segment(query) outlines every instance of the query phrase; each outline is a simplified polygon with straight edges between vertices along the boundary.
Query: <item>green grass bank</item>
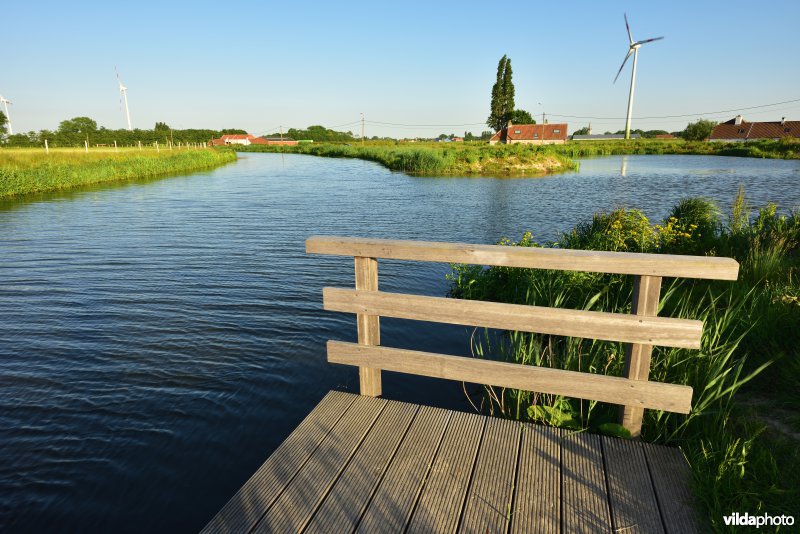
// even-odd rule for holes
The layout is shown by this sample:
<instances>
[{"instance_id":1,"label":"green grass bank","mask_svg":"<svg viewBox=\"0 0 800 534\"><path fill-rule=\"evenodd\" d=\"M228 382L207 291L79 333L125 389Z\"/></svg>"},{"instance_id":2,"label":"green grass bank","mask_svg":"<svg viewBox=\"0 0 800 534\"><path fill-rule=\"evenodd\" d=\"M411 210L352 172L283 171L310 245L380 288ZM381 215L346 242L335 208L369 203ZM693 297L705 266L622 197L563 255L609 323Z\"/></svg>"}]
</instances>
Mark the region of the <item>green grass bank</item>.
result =
<instances>
[{"instance_id":1,"label":"green grass bank","mask_svg":"<svg viewBox=\"0 0 800 534\"><path fill-rule=\"evenodd\" d=\"M42 149L0 149L0 198L9 198L28 194L64 190L87 185L125 181L191 172L216 167L236 160L236 153L231 150L204 149L186 150L152 150L122 149L118 151L111 149L90 149L87 155L84 150L68 149L55 149L46 154Z\"/></svg>"},{"instance_id":2,"label":"green grass bank","mask_svg":"<svg viewBox=\"0 0 800 534\"><path fill-rule=\"evenodd\" d=\"M577 168L577 164L567 156L551 150L522 145L499 145L491 146L485 143L421 143L387 144L358 145L334 144L302 144L295 146L278 146L256 145L236 147L237 152L271 152L294 153L333 158L354 158L377 162L391 170L420 175L457 175L466 176L493 175L508 176L543 175Z\"/></svg>"},{"instance_id":3,"label":"green grass bank","mask_svg":"<svg viewBox=\"0 0 800 534\"><path fill-rule=\"evenodd\" d=\"M502 245L517 246L727 256L740 262L740 275L736 283L664 278L659 315L704 320L703 346L699 351L661 347L654 348L650 377L654 380L693 387L693 412L687 416L646 409L642 437L648 441L680 446L691 465L699 518L707 523L703 530L728 531L722 517L737 511L741 513L797 516L800 491L796 478L800 465L800 413L795 396L800 389L800 243L800 211L780 215L775 205L751 211L741 191L730 214L722 214L712 202L699 198L686 199L675 206L666 221L650 222L639 209L623 209L597 214L565 234L555 243L537 243L529 232L518 241L502 240ZM455 265L449 277L452 295L462 298L624 313L631 313L632 277L602 274ZM513 332L477 332L471 349L477 357L619 376L623 372L625 347L619 343ZM565 428L620 435L616 406L488 387L470 397L483 412Z\"/></svg>"},{"instance_id":4,"label":"green grass bank","mask_svg":"<svg viewBox=\"0 0 800 534\"><path fill-rule=\"evenodd\" d=\"M767 140L743 143L728 143L697 141L648 139L568 142L562 145L553 145L547 148L559 154L574 158L596 156L621 155L658 155L662 154L689 155L706 155L782 159L800 159L800 140L786 138L781 140Z\"/></svg>"}]
</instances>

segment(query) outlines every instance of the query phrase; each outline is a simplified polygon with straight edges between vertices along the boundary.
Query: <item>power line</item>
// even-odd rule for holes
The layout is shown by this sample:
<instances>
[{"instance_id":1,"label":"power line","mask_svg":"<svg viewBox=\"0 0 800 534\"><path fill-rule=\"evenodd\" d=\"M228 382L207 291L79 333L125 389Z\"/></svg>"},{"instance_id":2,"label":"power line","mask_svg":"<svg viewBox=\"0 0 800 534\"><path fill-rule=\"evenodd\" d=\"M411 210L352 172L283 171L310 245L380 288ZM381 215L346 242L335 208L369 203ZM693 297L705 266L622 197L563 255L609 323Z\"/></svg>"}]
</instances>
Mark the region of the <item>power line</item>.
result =
<instances>
[{"instance_id":1,"label":"power line","mask_svg":"<svg viewBox=\"0 0 800 534\"><path fill-rule=\"evenodd\" d=\"M388 126L411 127L432 127L436 128L445 127L454 127L473 126L482 125L486 122L471 123L453 124L410 124L396 123L373 121L366 121L366 122L377 125Z\"/></svg>"},{"instance_id":2,"label":"power line","mask_svg":"<svg viewBox=\"0 0 800 534\"><path fill-rule=\"evenodd\" d=\"M637 120L652 119L657 119L680 118L719 114L730 113L740 111L763 108L791 103L800 102L800 98L786 101L769 104L731 109L725 110L678 115L652 116L636 117ZM568 115L549 113L551 116L555 116L567 118L574 118L600 120L623 120L627 117L607 117L585 116Z\"/></svg>"},{"instance_id":3,"label":"power line","mask_svg":"<svg viewBox=\"0 0 800 534\"><path fill-rule=\"evenodd\" d=\"M646 120L657 120L672 119L664 122L683 122L675 119L682 119L693 117L715 115L766 108L800 102L800 98L780 102L722 110L685 114L635 117L637 121ZM366 124L388 128L404 128L433 129L465 127L485 126L485 122L450 124L415 124L368 120L363 120ZM599 121L610 121L625 120L627 117L606 117L571 115L552 113L547 113L551 117L594 120ZM362 119L327 127L331 129L361 124ZM755 112L751 114L761 114L794 109L798 106ZM278 127L274 127L263 132L275 131Z\"/></svg>"}]
</instances>

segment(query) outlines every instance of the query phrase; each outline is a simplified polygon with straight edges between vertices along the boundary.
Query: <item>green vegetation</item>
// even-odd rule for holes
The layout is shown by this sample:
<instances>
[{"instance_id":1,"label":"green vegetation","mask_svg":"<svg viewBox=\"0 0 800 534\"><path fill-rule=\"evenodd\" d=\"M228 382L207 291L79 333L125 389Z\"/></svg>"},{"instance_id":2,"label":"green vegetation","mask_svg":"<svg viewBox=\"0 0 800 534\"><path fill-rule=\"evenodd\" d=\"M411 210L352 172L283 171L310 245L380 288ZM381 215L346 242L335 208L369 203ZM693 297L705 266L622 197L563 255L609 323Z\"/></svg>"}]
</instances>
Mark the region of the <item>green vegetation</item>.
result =
<instances>
[{"instance_id":1,"label":"green vegetation","mask_svg":"<svg viewBox=\"0 0 800 534\"><path fill-rule=\"evenodd\" d=\"M536 124L536 122L528 111L521 109L515 109L512 113L510 118L513 124Z\"/></svg>"},{"instance_id":2,"label":"green vegetation","mask_svg":"<svg viewBox=\"0 0 800 534\"><path fill-rule=\"evenodd\" d=\"M276 132L268 135L268 137L278 137L282 135L285 138L296 140L311 140L315 142L353 142L356 140L352 132L341 132L326 128L319 125L312 125L305 129L301 129L289 128L285 133Z\"/></svg>"},{"instance_id":3,"label":"green vegetation","mask_svg":"<svg viewBox=\"0 0 800 534\"><path fill-rule=\"evenodd\" d=\"M183 173L215 167L236 160L236 153L227 149L205 149L164 151L130 149L117 151L92 149L87 155L83 150L65 149L51 150L48 156L42 149L0 149L0 198L4 198L33 193L71 189L75 187L108 182L123 181L179 173Z\"/></svg>"},{"instance_id":4,"label":"green vegetation","mask_svg":"<svg viewBox=\"0 0 800 534\"><path fill-rule=\"evenodd\" d=\"M795 477L800 465L800 416L795 397L800 388L800 366L798 357L800 310L800 211L781 216L771 204L752 214L741 191L726 222L713 202L698 198L686 199L675 206L667 220L653 225L640 210L622 209L598 214L562 236L557 243L539 245L528 232L516 244L504 239L500 244L533 247L544 246L580 249L729 256L741 262L738 282L664 279L659 315L704 320L705 330L700 351L658 347L654 351L650 376L652 380L693 386L693 411L690 416L646 410L642 436L649 441L679 445L690 462L701 513L715 530L724 530L722 516L735 511L796 515L800 492ZM602 274L455 265L450 276L452 295L462 298L630 313L632 296L632 277ZM566 369L620 375L624 367L624 345L619 343L512 332L487 332L473 343L474 356ZM618 435L617 407L554 396L486 387L480 403L483 410L507 417L574 429L584 429Z\"/></svg>"},{"instance_id":5,"label":"green vegetation","mask_svg":"<svg viewBox=\"0 0 800 534\"><path fill-rule=\"evenodd\" d=\"M686 128L681 135L684 139L691 141L701 141L707 139L710 135L713 129L718 123L715 121L701 119L693 123L688 124Z\"/></svg>"},{"instance_id":6,"label":"green vegetation","mask_svg":"<svg viewBox=\"0 0 800 534\"><path fill-rule=\"evenodd\" d=\"M512 117L515 107L514 99L515 91L512 79L513 74L511 66L511 61L505 54L500 60L498 64L496 81L491 90L490 114L487 120L487 125L495 131L505 128L508 122Z\"/></svg>"},{"instance_id":7,"label":"green vegetation","mask_svg":"<svg viewBox=\"0 0 800 534\"><path fill-rule=\"evenodd\" d=\"M153 130L136 129L132 130L99 128L96 121L88 117L77 117L61 122L56 131L44 130L37 132L33 131L6 136L2 146L19 148L32 147L43 147L46 139L51 148L58 147L83 147L85 142L91 147L98 145L113 146L115 142L121 147L125 146L152 145L156 142L162 145L173 144L199 143L205 145L210 139L219 137L223 134L245 134L245 130L233 129L216 130L200 129L172 129L164 122L157 122Z\"/></svg>"},{"instance_id":8,"label":"green vegetation","mask_svg":"<svg viewBox=\"0 0 800 534\"><path fill-rule=\"evenodd\" d=\"M566 157L545 149L539 149L526 145L499 145L452 143L431 143L414 145L383 145L371 144L364 146L336 145L330 144L289 146L263 145L237 146L236 150L247 152L285 152L337 158L355 158L378 162L391 170L423 175L538 175L577 168L576 164Z\"/></svg>"},{"instance_id":9,"label":"green vegetation","mask_svg":"<svg viewBox=\"0 0 800 534\"><path fill-rule=\"evenodd\" d=\"M778 141L767 140L755 142L739 143L726 143L695 141L685 141L681 139L667 140L645 139L634 140L582 141L574 141L559 145L548 146L547 149L572 158L615 155L658 154L713 155L782 159L800 159L800 140L786 138Z\"/></svg>"}]
</instances>

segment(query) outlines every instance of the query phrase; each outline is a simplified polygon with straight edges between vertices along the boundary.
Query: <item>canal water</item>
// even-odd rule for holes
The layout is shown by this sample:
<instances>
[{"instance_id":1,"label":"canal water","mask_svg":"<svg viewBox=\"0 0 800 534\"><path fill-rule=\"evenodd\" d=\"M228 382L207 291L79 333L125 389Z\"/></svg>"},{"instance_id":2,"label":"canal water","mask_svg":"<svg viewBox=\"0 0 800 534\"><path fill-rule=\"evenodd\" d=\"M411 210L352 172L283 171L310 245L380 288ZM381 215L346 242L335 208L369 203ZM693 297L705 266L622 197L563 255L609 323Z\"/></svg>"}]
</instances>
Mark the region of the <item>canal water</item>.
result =
<instances>
[{"instance_id":1,"label":"canal water","mask_svg":"<svg viewBox=\"0 0 800 534\"><path fill-rule=\"evenodd\" d=\"M0 531L195 531L201 528L330 388L357 391L357 370L325 363L324 344L327 339L355 340L355 317L321 311L321 289L327 285L350 287L353 283L353 259L305 255L304 239L315 234L490 243L531 230L539 240L551 240L597 211L621 206L640 207L652 220L661 219L680 198L699 195L715 199L726 213L741 184L754 207L776 200L784 209L800 205L800 162L693 156L628 156L582 160L580 172L530 179L409 177L368 162L272 154L244 154L236 164L205 173L0 203ZM381 338L385 345L468 355L469 329L384 319ZM386 397L469 410L460 384L385 373L384 388ZM447 292L447 265L380 262L381 289L442 296Z\"/></svg>"}]
</instances>

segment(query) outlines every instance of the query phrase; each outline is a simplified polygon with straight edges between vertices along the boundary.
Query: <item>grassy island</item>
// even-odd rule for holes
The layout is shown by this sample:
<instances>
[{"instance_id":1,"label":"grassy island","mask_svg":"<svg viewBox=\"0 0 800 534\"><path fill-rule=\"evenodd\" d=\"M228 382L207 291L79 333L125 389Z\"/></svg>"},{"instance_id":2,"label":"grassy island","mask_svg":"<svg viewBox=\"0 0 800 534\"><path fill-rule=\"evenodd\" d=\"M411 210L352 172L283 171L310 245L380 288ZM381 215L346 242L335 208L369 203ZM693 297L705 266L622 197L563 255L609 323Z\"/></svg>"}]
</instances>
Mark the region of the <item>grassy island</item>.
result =
<instances>
[{"instance_id":1,"label":"grassy island","mask_svg":"<svg viewBox=\"0 0 800 534\"><path fill-rule=\"evenodd\" d=\"M81 149L51 149L49 155L40 149L0 149L0 198L8 198L33 193L65 190L81 186L103 183L118 182L190 172L216 167L236 160L236 153L230 150L203 149L183 150L169 150L105 149L90 149L88 153Z\"/></svg>"},{"instance_id":2,"label":"grassy island","mask_svg":"<svg viewBox=\"0 0 800 534\"><path fill-rule=\"evenodd\" d=\"M422 142L418 143L402 142L371 141L364 145L335 143L303 144L292 146L264 145L236 146L236 151L291 153L337 158L357 158L379 163L391 170L420 175L497 176L536 176L577 169L579 164L571 158L617 155L706 155L782 159L800 159L800 142L790 139L740 143L713 143L702 141L639 139L629 140L570 142L560 145L535 146L531 145L489 145L484 142L450 143Z\"/></svg>"},{"instance_id":3,"label":"grassy island","mask_svg":"<svg viewBox=\"0 0 800 534\"><path fill-rule=\"evenodd\" d=\"M575 169L578 165L567 156L556 152L547 147L541 148L523 145L500 145L490 146L484 143L477 144L425 143L407 144L369 144L365 145L329 144L303 144L295 146L282 146L252 145L235 149L248 152L284 152L336 158L356 158L377 162L394 171L424 175L453 175L470 176L477 175L512 176L541 175Z\"/></svg>"}]
</instances>

